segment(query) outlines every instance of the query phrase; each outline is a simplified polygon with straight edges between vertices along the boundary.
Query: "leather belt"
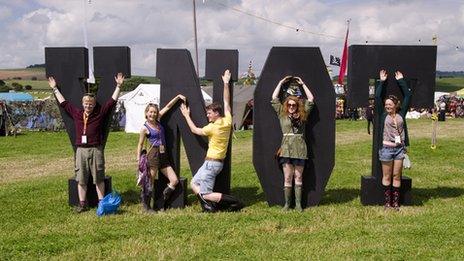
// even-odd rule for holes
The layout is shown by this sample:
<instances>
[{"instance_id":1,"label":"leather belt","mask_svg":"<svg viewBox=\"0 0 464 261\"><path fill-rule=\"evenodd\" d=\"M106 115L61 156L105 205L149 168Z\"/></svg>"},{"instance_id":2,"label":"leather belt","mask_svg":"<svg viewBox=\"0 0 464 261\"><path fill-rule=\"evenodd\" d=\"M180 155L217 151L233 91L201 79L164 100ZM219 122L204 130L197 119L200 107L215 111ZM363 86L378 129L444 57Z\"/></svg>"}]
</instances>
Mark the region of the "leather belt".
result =
<instances>
[{"instance_id":1,"label":"leather belt","mask_svg":"<svg viewBox=\"0 0 464 261\"><path fill-rule=\"evenodd\" d=\"M205 160L208 161L212 161L221 162L221 163L225 160L221 159L216 159L208 157L205 157Z\"/></svg>"}]
</instances>

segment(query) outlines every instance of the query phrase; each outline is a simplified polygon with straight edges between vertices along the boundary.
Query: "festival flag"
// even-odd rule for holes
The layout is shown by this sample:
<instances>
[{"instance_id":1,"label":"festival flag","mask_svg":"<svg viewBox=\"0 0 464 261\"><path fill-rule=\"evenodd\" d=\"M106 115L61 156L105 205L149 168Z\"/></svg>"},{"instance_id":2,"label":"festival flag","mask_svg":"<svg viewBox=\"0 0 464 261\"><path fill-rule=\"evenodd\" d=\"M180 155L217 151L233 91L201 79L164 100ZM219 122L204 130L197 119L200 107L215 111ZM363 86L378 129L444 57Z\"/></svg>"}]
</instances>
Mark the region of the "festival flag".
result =
<instances>
[{"instance_id":1,"label":"festival flag","mask_svg":"<svg viewBox=\"0 0 464 261\"><path fill-rule=\"evenodd\" d=\"M340 58L338 57L336 57L332 55L330 55L330 65L339 66L340 66Z\"/></svg>"},{"instance_id":2,"label":"festival flag","mask_svg":"<svg viewBox=\"0 0 464 261\"><path fill-rule=\"evenodd\" d=\"M341 63L340 68L338 83L341 84L343 84L343 80L346 72L347 67L348 53L347 46L349 31L349 19L347 23L348 23L346 35L344 45Z\"/></svg>"}]
</instances>

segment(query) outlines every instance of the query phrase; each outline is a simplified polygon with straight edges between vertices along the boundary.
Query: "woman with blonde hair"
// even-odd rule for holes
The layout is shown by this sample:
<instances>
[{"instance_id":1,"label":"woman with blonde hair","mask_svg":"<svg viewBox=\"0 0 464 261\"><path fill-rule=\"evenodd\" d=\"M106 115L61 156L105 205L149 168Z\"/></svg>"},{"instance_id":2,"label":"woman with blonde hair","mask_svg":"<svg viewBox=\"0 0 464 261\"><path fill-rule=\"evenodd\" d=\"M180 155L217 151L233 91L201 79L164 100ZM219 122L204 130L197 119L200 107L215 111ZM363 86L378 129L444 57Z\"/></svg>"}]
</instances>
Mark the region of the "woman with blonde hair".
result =
<instances>
[{"instance_id":1,"label":"woman with blonde hair","mask_svg":"<svg viewBox=\"0 0 464 261\"><path fill-rule=\"evenodd\" d=\"M310 113L314 105L314 96L305 84L300 77L285 76L277 85L272 95L272 99L271 103L278 116L283 136L281 145L278 152L279 162L282 166L284 174L284 192L285 204L283 208L284 211L289 210L292 196L292 182L294 178L295 186L294 190L295 196L295 210L302 211L301 201L302 195L302 177L307 157L307 147L305 137L305 127ZM285 96L282 103L279 97L283 84L286 87ZM306 99L301 95L301 87L304 91Z\"/></svg>"},{"instance_id":2,"label":"woman with blonde hair","mask_svg":"<svg viewBox=\"0 0 464 261\"><path fill-rule=\"evenodd\" d=\"M146 156L149 169L149 183L147 188L151 188L151 190L142 188L141 196L141 200L144 210L151 212L150 201L152 196L154 200L153 182L157 177L159 171L170 180L163 192L163 196L164 200L168 200L178 183L178 178L171 165L166 151L165 134L163 126L160 124L160 120L163 115L172 108L173 105L180 99L185 102L186 100L185 96L179 94L170 101L165 107L160 110L156 104L150 103L146 106L145 113L146 122L145 122L140 131L139 139L137 149L137 162L140 163L143 153L147 153ZM144 147L145 141L148 141L148 150L144 151ZM153 208L155 208L155 203L153 203Z\"/></svg>"}]
</instances>

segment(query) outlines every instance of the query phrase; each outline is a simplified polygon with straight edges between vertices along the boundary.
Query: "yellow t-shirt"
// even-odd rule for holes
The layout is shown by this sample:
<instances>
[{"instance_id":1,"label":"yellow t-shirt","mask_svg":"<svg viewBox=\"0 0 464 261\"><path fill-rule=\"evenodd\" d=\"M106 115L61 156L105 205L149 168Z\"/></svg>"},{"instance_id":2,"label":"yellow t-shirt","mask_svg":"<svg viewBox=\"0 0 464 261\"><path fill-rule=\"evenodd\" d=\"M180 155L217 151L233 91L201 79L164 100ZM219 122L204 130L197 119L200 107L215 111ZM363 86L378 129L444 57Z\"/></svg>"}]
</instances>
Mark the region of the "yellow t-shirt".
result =
<instances>
[{"instance_id":1,"label":"yellow t-shirt","mask_svg":"<svg viewBox=\"0 0 464 261\"><path fill-rule=\"evenodd\" d=\"M207 153L207 157L215 159L224 159L226 156L231 129L232 121L232 115L228 112L224 116L218 119L214 122L209 124L202 128L203 132L208 136L209 144Z\"/></svg>"}]
</instances>

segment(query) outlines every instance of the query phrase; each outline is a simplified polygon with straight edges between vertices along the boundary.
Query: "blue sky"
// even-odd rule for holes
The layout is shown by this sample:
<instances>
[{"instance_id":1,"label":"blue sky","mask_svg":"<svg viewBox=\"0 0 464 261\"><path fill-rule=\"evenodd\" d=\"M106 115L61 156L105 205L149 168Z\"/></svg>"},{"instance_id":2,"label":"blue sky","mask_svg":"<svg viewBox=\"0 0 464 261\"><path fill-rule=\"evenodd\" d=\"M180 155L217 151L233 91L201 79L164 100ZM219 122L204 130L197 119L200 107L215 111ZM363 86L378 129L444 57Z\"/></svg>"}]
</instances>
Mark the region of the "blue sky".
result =
<instances>
[{"instance_id":1,"label":"blue sky","mask_svg":"<svg viewBox=\"0 0 464 261\"><path fill-rule=\"evenodd\" d=\"M260 72L271 46L319 46L327 64L330 54L341 56L347 18L351 18L349 44L401 44L433 44L432 38L435 34L438 38L438 50L437 69L442 70L464 70L463 60L464 56L464 1L358 1L338 0L328 1L294 0L283 1L265 0L242 1L196 0L197 8L200 74L204 71L205 48L226 49L238 49L240 54L240 71L245 72L251 59L256 72ZM87 25L87 33L90 47L101 45L126 45L131 47L133 74L153 75L156 67L156 48L187 48L193 53L192 0L91 0L90 4L85 0L0 0L0 51L0 68L18 68L44 61L43 48L47 46L84 46L84 21Z\"/></svg>"}]
</instances>

